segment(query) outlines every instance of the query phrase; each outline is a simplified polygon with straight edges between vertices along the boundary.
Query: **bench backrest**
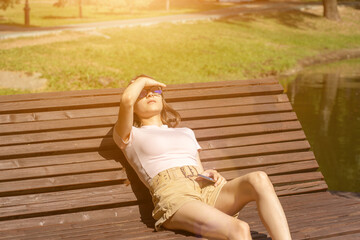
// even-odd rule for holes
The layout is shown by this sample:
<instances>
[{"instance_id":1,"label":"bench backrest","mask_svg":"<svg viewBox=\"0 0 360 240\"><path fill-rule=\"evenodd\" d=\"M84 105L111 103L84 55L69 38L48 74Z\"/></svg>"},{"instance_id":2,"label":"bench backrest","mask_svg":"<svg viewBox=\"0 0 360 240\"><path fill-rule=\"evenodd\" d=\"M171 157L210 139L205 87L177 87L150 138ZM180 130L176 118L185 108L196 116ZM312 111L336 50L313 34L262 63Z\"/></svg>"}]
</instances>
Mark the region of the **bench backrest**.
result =
<instances>
[{"instance_id":1,"label":"bench backrest","mask_svg":"<svg viewBox=\"0 0 360 240\"><path fill-rule=\"evenodd\" d=\"M15 229L20 226L28 227L65 222L85 221L89 219L100 219L115 215L127 214L137 208L137 204L148 202L144 188L138 185L121 152L112 141L112 128L117 119L120 95L123 89L93 90L4 96L0 96L0 200L1 206L0 221L5 229ZM200 156L205 168L217 168L228 180L256 170L266 171L271 179L279 196L324 191L327 187L314 156L295 113L277 80L269 78L252 80L169 85L164 94L167 100L182 116L182 125L193 129L198 140L203 149ZM139 212L126 218L139 217ZM128 177L133 184L129 185Z\"/></svg>"}]
</instances>

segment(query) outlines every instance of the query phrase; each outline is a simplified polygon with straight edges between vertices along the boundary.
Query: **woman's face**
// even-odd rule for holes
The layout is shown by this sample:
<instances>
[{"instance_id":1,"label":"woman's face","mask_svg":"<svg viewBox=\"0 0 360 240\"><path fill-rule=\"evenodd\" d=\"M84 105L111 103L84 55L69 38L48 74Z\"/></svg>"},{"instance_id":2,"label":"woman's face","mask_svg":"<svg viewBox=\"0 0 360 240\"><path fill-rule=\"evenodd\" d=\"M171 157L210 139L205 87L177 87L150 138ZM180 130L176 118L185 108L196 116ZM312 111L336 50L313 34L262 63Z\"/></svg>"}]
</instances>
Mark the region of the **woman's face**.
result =
<instances>
[{"instance_id":1,"label":"woman's face","mask_svg":"<svg viewBox=\"0 0 360 240\"><path fill-rule=\"evenodd\" d=\"M143 92L140 95L135 104L134 108L134 112L140 119L149 118L154 116L160 114L163 108L163 99L161 94L157 91L159 89L155 88L144 88Z\"/></svg>"}]
</instances>

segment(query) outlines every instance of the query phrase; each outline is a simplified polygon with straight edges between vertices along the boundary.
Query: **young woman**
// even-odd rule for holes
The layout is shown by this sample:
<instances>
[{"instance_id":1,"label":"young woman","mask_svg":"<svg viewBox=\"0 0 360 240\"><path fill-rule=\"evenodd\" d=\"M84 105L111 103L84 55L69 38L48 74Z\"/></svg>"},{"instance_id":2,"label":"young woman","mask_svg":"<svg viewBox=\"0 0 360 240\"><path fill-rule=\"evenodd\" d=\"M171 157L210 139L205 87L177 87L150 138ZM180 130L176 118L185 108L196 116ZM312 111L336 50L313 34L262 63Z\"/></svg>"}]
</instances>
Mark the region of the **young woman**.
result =
<instances>
[{"instance_id":1,"label":"young woman","mask_svg":"<svg viewBox=\"0 0 360 240\"><path fill-rule=\"evenodd\" d=\"M200 148L193 131L188 128L174 128L180 121L180 115L168 105L162 95L162 90L166 85L142 74L133 80L123 93L121 100L118 120L114 127L113 136L116 143L121 149L129 162L145 185L149 188L154 204L153 216L156 221L155 230L167 229L188 231L208 238L219 239L239 239L244 240L251 239L249 224L234 217L249 201L256 201L261 219L273 240L287 240L291 239L286 217L272 185L266 173L258 171L239 177L228 182L214 169L203 169L198 152ZM198 174L212 178L214 182L201 178Z\"/></svg>"}]
</instances>

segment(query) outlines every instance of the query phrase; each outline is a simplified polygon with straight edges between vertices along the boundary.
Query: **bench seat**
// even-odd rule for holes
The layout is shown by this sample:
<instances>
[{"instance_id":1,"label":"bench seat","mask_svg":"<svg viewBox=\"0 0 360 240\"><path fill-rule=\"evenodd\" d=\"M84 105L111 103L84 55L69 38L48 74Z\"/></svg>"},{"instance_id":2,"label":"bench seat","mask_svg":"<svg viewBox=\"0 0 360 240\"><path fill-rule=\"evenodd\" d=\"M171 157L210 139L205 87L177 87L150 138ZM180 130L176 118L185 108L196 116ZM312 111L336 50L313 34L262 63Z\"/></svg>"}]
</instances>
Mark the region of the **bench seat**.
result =
<instances>
[{"instance_id":1,"label":"bench seat","mask_svg":"<svg viewBox=\"0 0 360 240\"><path fill-rule=\"evenodd\" d=\"M0 96L0 239L191 239L197 238L185 232L154 232L154 221L151 216L152 204L147 189L141 183L112 139L112 129L117 119L120 96L123 88ZM250 172L261 170L268 174L283 205L294 239L356 239L360 233L360 198L355 194L338 194L330 193L301 126L283 89L275 78L249 80L169 85L164 93L165 98L182 116L181 126L192 127L202 149L200 156L205 168L215 168L229 180ZM267 239L267 233L258 216L255 204L251 203L242 210L239 217L250 223L253 239Z\"/></svg>"}]
</instances>

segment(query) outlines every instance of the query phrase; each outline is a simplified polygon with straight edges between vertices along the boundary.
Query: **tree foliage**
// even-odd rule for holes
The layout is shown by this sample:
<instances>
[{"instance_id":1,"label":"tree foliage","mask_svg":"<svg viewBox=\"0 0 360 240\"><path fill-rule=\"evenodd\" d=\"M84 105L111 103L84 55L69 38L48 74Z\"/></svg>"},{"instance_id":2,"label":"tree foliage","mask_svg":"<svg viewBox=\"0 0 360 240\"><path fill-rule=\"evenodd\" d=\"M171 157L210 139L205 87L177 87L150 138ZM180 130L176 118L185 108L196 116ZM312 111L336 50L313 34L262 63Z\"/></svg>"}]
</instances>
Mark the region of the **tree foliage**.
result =
<instances>
[{"instance_id":1,"label":"tree foliage","mask_svg":"<svg viewBox=\"0 0 360 240\"><path fill-rule=\"evenodd\" d=\"M16 4L20 3L20 0L0 0L0 9L5 10L9 7L13 7L14 4Z\"/></svg>"}]
</instances>

